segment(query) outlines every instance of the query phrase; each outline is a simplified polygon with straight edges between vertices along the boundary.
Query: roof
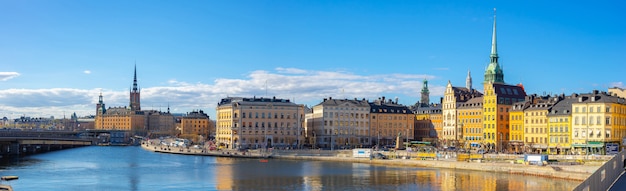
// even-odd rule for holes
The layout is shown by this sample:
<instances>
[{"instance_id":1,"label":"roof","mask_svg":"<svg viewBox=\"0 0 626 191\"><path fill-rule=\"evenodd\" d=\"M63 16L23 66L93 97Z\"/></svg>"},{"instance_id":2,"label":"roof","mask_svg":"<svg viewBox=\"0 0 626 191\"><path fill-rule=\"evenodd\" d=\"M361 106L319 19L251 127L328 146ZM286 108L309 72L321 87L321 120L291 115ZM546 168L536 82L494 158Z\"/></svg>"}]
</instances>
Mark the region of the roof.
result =
<instances>
[{"instance_id":1,"label":"roof","mask_svg":"<svg viewBox=\"0 0 626 191\"><path fill-rule=\"evenodd\" d=\"M409 114L413 114L413 112L406 106L393 103L377 103L371 102L373 103L369 103L369 104L371 108L371 113L390 113Z\"/></svg>"},{"instance_id":2,"label":"roof","mask_svg":"<svg viewBox=\"0 0 626 191\"><path fill-rule=\"evenodd\" d=\"M478 108L482 108L483 104L483 98L482 96L480 97L476 97L472 98L466 102L460 103L457 105L457 109L461 109Z\"/></svg>"},{"instance_id":3,"label":"roof","mask_svg":"<svg viewBox=\"0 0 626 191\"><path fill-rule=\"evenodd\" d=\"M220 106L230 104L237 103L241 105L266 105L270 103L274 105L282 105L286 106L291 105L296 105L295 103L291 103L289 99L276 99L275 97L271 98L267 98L259 97L261 98L252 97L254 98L236 97L227 97L222 99L221 99L217 106Z\"/></svg>"},{"instance_id":4,"label":"roof","mask_svg":"<svg viewBox=\"0 0 626 191\"><path fill-rule=\"evenodd\" d=\"M500 84L492 84L495 92L498 96L498 97L511 98L521 99L525 98L526 94L523 88L524 87L514 85Z\"/></svg>"},{"instance_id":5,"label":"roof","mask_svg":"<svg viewBox=\"0 0 626 191\"><path fill-rule=\"evenodd\" d=\"M571 112L572 106L572 102L573 104L576 100L577 102L577 98L573 96L568 96L566 97L555 104L551 109L547 115L548 116L561 116L565 115L567 116L571 115L572 111Z\"/></svg>"},{"instance_id":6,"label":"roof","mask_svg":"<svg viewBox=\"0 0 626 191\"><path fill-rule=\"evenodd\" d=\"M442 105L440 104L431 104L425 107L416 107L412 108L413 113L418 114L442 114Z\"/></svg>"},{"instance_id":7,"label":"roof","mask_svg":"<svg viewBox=\"0 0 626 191\"><path fill-rule=\"evenodd\" d=\"M354 100L348 99L332 99L332 97L329 98L328 99L324 98L324 100L320 103L315 106L321 105L324 106L338 106L347 104L352 106L361 107L371 107L366 99L359 100L355 98Z\"/></svg>"}]
</instances>

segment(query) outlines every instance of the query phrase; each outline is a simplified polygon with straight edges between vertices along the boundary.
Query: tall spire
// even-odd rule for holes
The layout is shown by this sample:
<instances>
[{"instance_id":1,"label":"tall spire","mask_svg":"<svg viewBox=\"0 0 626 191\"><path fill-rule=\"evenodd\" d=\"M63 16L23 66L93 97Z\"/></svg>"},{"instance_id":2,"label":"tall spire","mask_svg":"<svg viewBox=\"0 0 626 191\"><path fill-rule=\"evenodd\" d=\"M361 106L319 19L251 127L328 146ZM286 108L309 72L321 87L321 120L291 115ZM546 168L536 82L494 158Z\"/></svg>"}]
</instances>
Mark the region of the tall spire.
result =
<instances>
[{"instance_id":1,"label":"tall spire","mask_svg":"<svg viewBox=\"0 0 626 191\"><path fill-rule=\"evenodd\" d=\"M141 110L140 103L140 90L138 89L137 80L137 75L136 64L135 62L134 71L134 76L133 85L132 89L130 93L130 104L129 104L132 111L139 111Z\"/></svg>"},{"instance_id":2,"label":"tall spire","mask_svg":"<svg viewBox=\"0 0 626 191\"><path fill-rule=\"evenodd\" d=\"M494 8L494 16L493 27L492 40L491 55L492 59L493 57L497 58L497 51L496 34L496 8ZM496 61L497 63L497 60Z\"/></svg>"},{"instance_id":3,"label":"tall spire","mask_svg":"<svg viewBox=\"0 0 626 191\"><path fill-rule=\"evenodd\" d=\"M421 106L428 106L430 104L429 97L428 81L425 78L423 81L423 87L421 91L421 98L420 103L421 101Z\"/></svg>"},{"instance_id":4,"label":"tall spire","mask_svg":"<svg viewBox=\"0 0 626 191\"><path fill-rule=\"evenodd\" d=\"M504 77L502 69L499 65L498 59L499 57L497 53L496 27L496 10L494 7L494 21L493 25L492 42L490 58L490 62L488 66L485 71L485 74L484 83L504 83Z\"/></svg>"},{"instance_id":5,"label":"tall spire","mask_svg":"<svg viewBox=\"0 0 626 191\"><path fill-rule=\"evenodd\" d=\"M137 91L138 90L137 83L137 75L136 64L135 62L134 70L134 74L133 87L133 91Z\"/></svg>"},{"instance_id":6,"label":"tall spire","mask_svg":"<svg viewBox=\"0 0 626 191\"><path fill-rule=\"evenodd\" d=\"M468 73L466 79L466 87L470 92L472 89L472 82L471 73L469 69L468 68Z\"/></svg>"}]
</instances>

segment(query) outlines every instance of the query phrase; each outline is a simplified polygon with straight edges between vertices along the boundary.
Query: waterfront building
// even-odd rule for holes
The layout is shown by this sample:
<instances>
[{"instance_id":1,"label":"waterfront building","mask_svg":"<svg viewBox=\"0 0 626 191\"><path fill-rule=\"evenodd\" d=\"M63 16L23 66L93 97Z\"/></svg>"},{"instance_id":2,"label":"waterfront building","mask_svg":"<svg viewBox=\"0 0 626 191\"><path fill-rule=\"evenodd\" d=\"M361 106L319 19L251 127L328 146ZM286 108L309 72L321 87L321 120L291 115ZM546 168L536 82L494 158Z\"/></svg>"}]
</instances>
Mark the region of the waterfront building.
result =
<instances>
[{"instance_id":1,"label":"waterfront building","mask_svg":"<svg viewBox=\"0 0 626 191\"><path fill-rule=\"evenodd\" d=\"M414 125L415 131L415 135L417 140L425 141L429 141L436 142L441 134L442 130L442 109L441 104L431 104L423 106L418 103L414 106L410 108L415 115L416 120Z\"/></svg>"},{"instance_id":2,"label":"waterfront building","mask_svg":"<svg viewBox=\"0 0 626 191\"><path fill-rule=\"evenodd\" d=\"M180 128L181 126L181 133L187 135L191 135L196 136L200 135L204 137L205 138L209 137L210 118L207 114L202 111L204 110L198 110L200 111L195 111L188 113L184 116L181 119Z\"/></svg>"},{"instance_id":3,"label":"waterfront building","mask_svg":"<svg viewBox=\"0 0 626 191\"><path fill-rule=\"evenodd\" d=\"M446 146L457 146L458 142L463 139L462 132L462 126L458 122L458 115L457 106L469 100L474 97L479 97L483 95L481 93L473 89L467 89L467 87L471 87L471 85L466 84L466 87L454 87L449 80L442 101L443 123L443 133L442 137ZM466 82L471 82L471 78L468 70L468 81Z\"/></svg>"},{"instance_id":4,"label":"waterfront building","mask_svg":"<svg viewBox=\"0 0 626 191\"><path fill-rule=\"evenodd\" d=\"M523 101L526 94L522 85L509 85L505 84L503 71L498 62L499 57L497 53L496 32L496 17L494 13L494 19L490 60L489 64L485 71L483 86L484 86L483 111L484 118L483 123L484 141L487 148L500 151L505 149L509 139L509 111L515 102Z\"/></svg>"},{"instance_id":5,"label":"waterfront building","mask_svg":"<svg viewBox=\"0 0 626 191\"><path fill-rule=\"evenodd\" d=\"M331 149L357 147L369 147L379 142L371 142L377 139L372 140L371 136L376 137L377 135L370 131L370 105L367 100L349 99L334 99L331 97L324 98L322 102L312 107L312 117L307 120L311 125L311 133L313 137L313 142L316 148L329 148Z\"/></svg>"},{"instance_id":6,"label":"waterfront building","mask_svg":"<svg viewBox=\"0 0 626 191\"><path fill-rule=\"evenodd\" d=\"M517 153L526 152L526 150L524 148L524 110L530 106L530 102L525 100L526 101L517 102L513 104L509 113L509 119L510 131L509 142L511 151ZM531 152L529 150L527 152Z\"/></svg>"},{"instance_id":7,"label":"waterfront building","mask_svg":"<svg viewBox=\"0 0 626 191\"><path fill-rule=\"evenodd\" d=\"M548 147L548 154L571 154L572 138L572 103L578 100L573 96L569 96L561 95L558 102L554 105L547 115L548 121L549 130L548 137L549 142Z\"/></svg>"},{"instance_id":8,"label":"waterfront building","mask_svg":"<svg viewBox=\"0 0 626 191\"><path fill-rule=\"evenodd\" d=\"M138 135L147 135L151 134L158 135L175 135L172 130L175 129L174 118L169 112L169 106L167 113L153 110L141 110L140 91L137 81L137 71L135 66L134 71L133 84L129 93L129 106L122 106L105 108L102 93L100 93L98 101L96 105L96 114L94 122L95 129L100 130L114 130L129 131L133 134Z\"/></svg>"},{"instance_id":9,"label":"waterfront building","mask_svg":"<svg viewBox=\"0 0 626 191\"><path fill-rule=\"evenodd\" d=\"M622 139L626 134L626 109L625 98L612 96L605 92L601 92L595 90L591 93L578 95L572 105L573 112L572 115L573 122L572 126L573 132L572 141L572 145L574 152L582 154L607 154L606 147L615 148L622 144ZM614 152L612 150L608 152Z\"/></svg>"},{"instance_id":10,"label":"waterfront building","mask_svg":"<svg viewBox=\"0 0 626 191\"><path fill-rule=\"evenodd\" d=\"M292 102L288 99L266 98L225 97L219 102L216 111L217 116L216 123L216 141L222 147L234 149L235 148L273 148L300 147L303 142L304 105L299 105Z\"/></svg>"},{"instance_id":11,"label":"waterfront building","mask_svg":"<svg viewBox=\"0 0 626 191\"><path fill-rule=\"evenodd\" d=\"M159 137L171 135L176 135L180 133L180 131L176 131L176 118L170 112L169 105L166 112L159 111L153 110L148 110L144 112L146 119L146 129L151 137Z\"/></svg>"},{"instance_id":12,"label":"waterfront building","mask_svg":"<svg viewBox=\"0 0 626 191\"><path fill-rule=\"evenodd\" d=\"M409 108L403 105L399 105L397 99L395 102L390 99L386 101L384 96L370 103L370 120L371 128L370 139L376 139L374 145L384 146L385 145L395 145L396 148L400 148L404 146L396 144L396 139L400 139L400 142L409 141L414 139L414 126L415 116Z\"/></svg>"},{"instance_id":13,"label":"waterfront building","mask_svg":"<svg viewBox=\"0 0 626 191\"><path fill-rule=\"evenodd\" d=\"M483 127L482 122L483 116L482 112L483 106L483 96L472 98L466 102L459 104L457 109L458 117L458 123L462 130L460 136L462 136L462 139L460 139L460 146L464 148L471 149L476 149L481 148L482 143L483 139Z\"/></svg>"},{"instance_id":14,"label":"waterfront building","mask_svg":"<svg viewBox=\"0 0 626 191\"><path fill-rule=\"evenodd\" d=\"M548 96L540 97L535 96L537 95L533 95L528 97L527 101L528 100L532 102L524 111L524 143L530 150L530 152L537 153L542 153L546 151L548 147L548 135L549 133L547 115L555 102L552 97Z\"/></svg>"}]
</instances>

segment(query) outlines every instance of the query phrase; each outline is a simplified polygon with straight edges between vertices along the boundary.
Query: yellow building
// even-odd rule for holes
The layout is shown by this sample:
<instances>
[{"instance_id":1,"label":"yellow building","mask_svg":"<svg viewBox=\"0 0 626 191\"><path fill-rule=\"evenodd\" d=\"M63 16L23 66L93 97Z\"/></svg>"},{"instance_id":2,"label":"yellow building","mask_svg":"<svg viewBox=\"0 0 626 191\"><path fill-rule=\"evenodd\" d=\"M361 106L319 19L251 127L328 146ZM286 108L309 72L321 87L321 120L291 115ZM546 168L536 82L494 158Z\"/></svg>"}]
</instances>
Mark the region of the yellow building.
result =
<instances>
[{"instance_id":1,"label":"yellow building","mask_svg":"<svg viewBox=\"0 0 626 191\"><path fill-rule=\"evenodd\" d=\"M571 96L566 97L563 95L559 97L559 101L552 107L547 115L548 121L549 130L548 137L549 142L548 147L548 154L571 154L572 138L572 117L572 103L577 100Z\"/></svg>"},{"instance_id":2,"label":"yellow building","mask_svg":"<svg viewBox=\"0 0 626 191\"><path fill-rule=\"evenodd\" d=\"M600 154L613 153L615 148L620 146L623 138L626 134L625 122L626 118L626 108L624 98L609 95L609 94L595 90L593 93L577 95L576 100L572 105L573 111L572 116L573 122L572 127L573 131L572 142L572 146L575 153L586 154ZM605 150L608 146L611 150Z\"/></svg>"},{"instance_id":3,"label":"yellow building","mask_svg":"<svg viewBox=\"0 0 626 191\"><path fill-rule=\"evenodd\" d=\"M348 99L335 99L329 97L313 107L312 115L306 115L313 118L307 119L307 123L311 125L311 133L315 148L327 148L332 149L362 147L371 147L375 143L377 135L370 130L370 104L364 99L360 100L356 99L352 100Z\"/></svg>"},{"instance_id":4,"label":"yellow building","mask_svg":"<svg viewBox=\"0 0 626 191\"><path fill-rule=\"evenodd\" d=\"M531 104L527 101L522 102L516 102L512 107L509 113L509 120L510 130L509 143L511 146L511 151L516 153L520 153L525 152L524 147L524 110Z\"/></svg>"},{"instance_id":5,"label":"yellow building","mask_svg":"<svg viewBox=\"0 0 626 191\"><path fill-rule=\"evenodd\" d=\"M208 115L201 110L197 111L194 111L187 114L181 118L181 132L182 134L191 135L201 135L206 138L208 138L210 133L209 131L210 123L210 119Z\"/></svg>"},{"instance_id":6,"label":"yellow building","mask_svg":"<svg viewBox=\"0 0 626 191\"><path fill-rule=\"evenodd\" d=\"M483 97L475 97L464 103L458 105L457 112L458 110L458 122L462 129L462 136L461 147L474 149L478 149L481 147L483 139L482 111Z\"/></svg>"},{"instance_id":7,"label":"yellow building","mask_svg":"<svg viewBox=\"0 0 626 191\"><path fill-rule=\"evenodd\" d=\"M372 139L376 138L379 146L394 145L399 149L402 145L396 145L396 138L400 138L402 142L414 140L414 121L415 121L413 112L407 107L399 104L390 100L386 101L384 98L376 100L373 102L369 103L370 107L370 116L371 132L375 132L372 137Z\"/></svg>"},{"instance_id":8,"label":"yellow building","mask_svg":"<svg viewBox=\"0 0 626 191\"><path fill-rule=\"evenodd\" d=\"M547 115L553 104L552 102L542 102L538 103L532 103L529 107L524 110L524 137L525 145L534 153L542 153L546 151L548 147L548 124Z\"/></svg>"},{"instance_id":9,"label":"yellow building","mask_svg":"<svg viewBox=\"0 0 626 191\"><path fill-rule=\"evenodd\" d=\"M220 100L216 112L217 116L216 123L216 142L221 146L227 148L285 148L289 147L296 148L301 146L303 142L303 134L304 106L296 104L287 99L265 98L255 98L227 97Z\"/></svg>"},{"instance_id":10,"label":"yellow building","mask_svg":"<svg viewBox=\"0 0 626 191\"><path fill-rule=\"evenodd\" d=\"M442 130L442 113L440 104L431 104L429 105L417 105L411 108L411 109L415 115L415 119L416 119L414 127L415 129L415 140L433 142L437 140Z\"/></svg>"},{"instance_id":11,"label":"yellow building","mask_svg":"<svg viewBox=\"0 0 626 191\"><path fill-rule=\"evenodd\" d=\"M509 111L513 103L523 101L526 94L521 84L517 86L505 84L503 71L498 62L499 57L497 53L496 38L496 18L494 14L494 19L490 60L489 64L485 71L483 84L484 88L483 109L483 128L485 144L488 149L496 151L502 151L507 150L507 148L509 137Z\"/></svg>"}]
</instances>

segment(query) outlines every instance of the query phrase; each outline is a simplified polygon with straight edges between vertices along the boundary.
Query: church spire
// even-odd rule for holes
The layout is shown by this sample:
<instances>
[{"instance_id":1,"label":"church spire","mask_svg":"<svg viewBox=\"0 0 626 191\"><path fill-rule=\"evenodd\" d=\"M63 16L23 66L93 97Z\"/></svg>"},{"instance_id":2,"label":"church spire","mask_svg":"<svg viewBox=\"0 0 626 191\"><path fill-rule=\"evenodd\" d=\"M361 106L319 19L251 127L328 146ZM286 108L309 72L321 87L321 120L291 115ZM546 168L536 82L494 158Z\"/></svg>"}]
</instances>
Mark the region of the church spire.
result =
<instances>
[{"instance_id":1,"label":"church spire","mask_svg":"<svg viewBox=\"0 0 626 191\"><path fill-rule=\"evenodd\" d=\"M493 25L492 42L491 53L490 57L493 59L495 56L496 60L498 58L497 53L496 29L496 10L494 7L494 18ZM497 60L494 61L497 63ZM491 61L494 62L493 60Z\"/></svg>"},{"instance_id":2,"label":"church spire","mask_svg":"<svg viewBox=\"0 0 626 191\"><path fill-rule=\"evenodd\" d=\"M133 87L132 89L135 93L138 89L137 84L137 75L136 64L135 62L134 70L134 74Z\"/></svg>"},{"instance_id":3,"label":"church spire","mask_svg":"<svg viewBox=\"0 0 626 191\"><path fill-rule=\"evenodd\" d=\"M133 85L132 89L130 93L130 109L133 111L139 111L141 110L140 103L140 91L137 84L137 75L136 64L135 62L134 70L134 74Z\"/></svg>"},{"instance_id":4,"label":"church spire","mask_svg":"<svg viewBox=\"0 0 626 191\"><path fill-rule=\"evenodd\" d=\"M466 79L466 87L470 92L472 89L472 82L471 73L469 69L468 68L468 73Z\"/></svg>"},{"instance_id":5,"label":"church spire","mask_svg":"<svg viewBox=\"0 0 626 191\"><path fill-rule=\"evenodd\" d=\"M423 81L423 87L421 91L421 98L420 103L421 101L421 106L428 106L430 104L429 97L428 81L425 78Z\"/></svg>"},{"instance_id":6,"label":"church spire","mask_svg":"<svg viewBox=\"0 0 626 191\"><path fill-rule=\"evenodd\" d=\"M485 71L485 74L484 83L504 83L503 73L502 69L499 65L498 59L499 57L497 53L496 27L496 10L494 7L494 19L493 26L492 41L490 58L490 62L488 66Z\"/></svg>"}]
</instances>

